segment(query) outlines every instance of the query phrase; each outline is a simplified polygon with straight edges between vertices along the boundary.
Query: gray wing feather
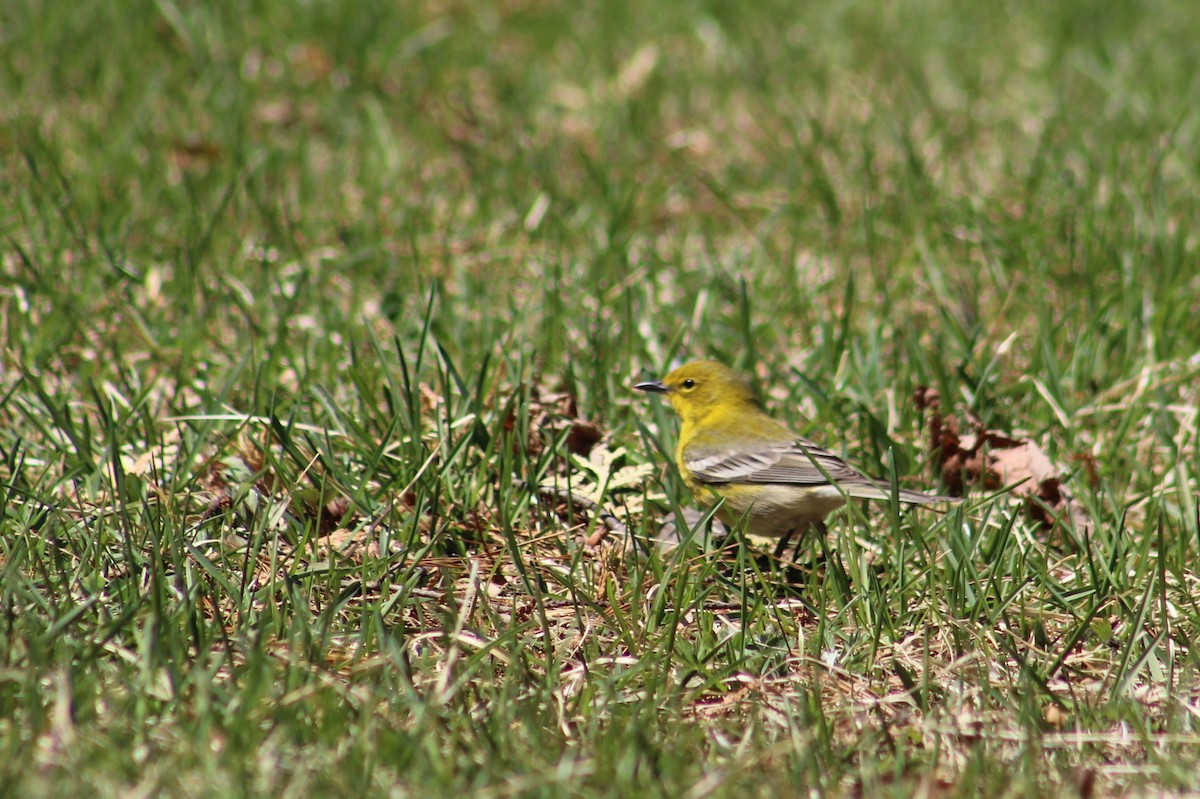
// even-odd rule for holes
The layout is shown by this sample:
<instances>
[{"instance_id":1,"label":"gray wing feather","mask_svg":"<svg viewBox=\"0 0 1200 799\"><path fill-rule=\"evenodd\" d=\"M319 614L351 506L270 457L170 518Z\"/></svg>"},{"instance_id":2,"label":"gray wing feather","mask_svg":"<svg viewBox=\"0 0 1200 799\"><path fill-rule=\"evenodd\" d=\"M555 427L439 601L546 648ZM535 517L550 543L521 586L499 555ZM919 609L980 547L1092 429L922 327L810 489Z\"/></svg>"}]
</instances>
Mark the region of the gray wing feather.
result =
<instances>
[{"instance_id":1,"label":"gray wing feather","mask_svg":"<svg viewBox=\"0 0 1200 799\"><path fill-rule=\"evenodd\" d=\"M887 499L893 492L888 482L874 479L859 472L835 454L804 439L800 439L793 443L766 445L756 449L732 453L703 455L686 461L696 480L705 484L747 483L752 484L782 484L815 486L836 483L848 496L872 499ZM958 501L952 498L928 495L899 488L899 500L906 502L918 503Z\"/></svg>"}]
</instances>

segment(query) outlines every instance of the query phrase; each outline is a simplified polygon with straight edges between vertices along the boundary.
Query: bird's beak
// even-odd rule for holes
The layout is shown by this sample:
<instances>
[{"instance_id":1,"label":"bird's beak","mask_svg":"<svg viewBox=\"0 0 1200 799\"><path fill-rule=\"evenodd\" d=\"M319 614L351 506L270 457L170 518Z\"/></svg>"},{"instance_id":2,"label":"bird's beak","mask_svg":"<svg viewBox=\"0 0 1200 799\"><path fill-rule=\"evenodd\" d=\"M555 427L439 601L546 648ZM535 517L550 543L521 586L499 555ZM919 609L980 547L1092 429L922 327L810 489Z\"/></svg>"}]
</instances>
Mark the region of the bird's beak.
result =
<instances>
[{"instance_id":1,"label":"bird's beak","mask_svg":"<svg viewBox=\"0 0 1200 799\"><path fill-rule=\"evenodd\" d=\"M638 390L654 393L667 393L667 388L660 379L653 381L646 381L635 384L634 388Z\"/></svg>"}]
</instances>

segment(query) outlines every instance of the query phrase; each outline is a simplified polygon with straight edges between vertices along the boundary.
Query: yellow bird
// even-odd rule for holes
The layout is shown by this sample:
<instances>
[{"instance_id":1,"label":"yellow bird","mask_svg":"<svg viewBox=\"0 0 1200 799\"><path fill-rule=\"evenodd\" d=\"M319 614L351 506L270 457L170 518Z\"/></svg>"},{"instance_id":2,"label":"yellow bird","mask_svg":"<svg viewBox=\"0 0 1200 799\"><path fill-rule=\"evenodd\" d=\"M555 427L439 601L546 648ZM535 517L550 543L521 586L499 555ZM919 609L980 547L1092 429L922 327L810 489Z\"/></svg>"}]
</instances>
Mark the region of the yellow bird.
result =
<instances>
[{"instance_id":1,"label":"yellow bird","mask_svg":"<svg viewBox=\"0 0 1200 799\"><path fill-rule=\"evenodd\" d=\"M822 526L824 517L844 504L847 498L888 499L894 489L886 482L864 475L833 453L798 435L763 412L747 380L717 361L695 361L673 370L662 380L637 383L635 389L664 395L682 420L676 455L678 469L692 493L703 503L711 502L714 495L725 500L717 514L730 526L745 517L747 531L755 535L781 538L779 552L792 532L811 526ZM957 498L897 489L898 499L906 504L957 503Z\"/></svg>"}]
</instances>

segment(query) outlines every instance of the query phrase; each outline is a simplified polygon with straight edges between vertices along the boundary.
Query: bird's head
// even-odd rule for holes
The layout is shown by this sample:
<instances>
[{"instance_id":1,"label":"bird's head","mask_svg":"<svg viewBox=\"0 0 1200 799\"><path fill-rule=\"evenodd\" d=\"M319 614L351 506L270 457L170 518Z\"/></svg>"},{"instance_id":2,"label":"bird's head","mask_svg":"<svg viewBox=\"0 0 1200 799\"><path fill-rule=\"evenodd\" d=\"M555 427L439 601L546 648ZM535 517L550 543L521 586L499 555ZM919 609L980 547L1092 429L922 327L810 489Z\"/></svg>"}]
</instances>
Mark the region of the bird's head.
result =
<instances>
[{"instance_id":1,"label":"bird's head","mask_svg":"<svg viewBox=\"0 0 1200 799\"><path fill-rule=\"evenodd\" d=\"M637 383L634 388L645 391L664 394L684 422L694 422L714 412L736 411L743 408L757 408L758 404L748 381L721 363L706 360L692 362L676 368L660 380Z\"/></svg>"}]
</instances>

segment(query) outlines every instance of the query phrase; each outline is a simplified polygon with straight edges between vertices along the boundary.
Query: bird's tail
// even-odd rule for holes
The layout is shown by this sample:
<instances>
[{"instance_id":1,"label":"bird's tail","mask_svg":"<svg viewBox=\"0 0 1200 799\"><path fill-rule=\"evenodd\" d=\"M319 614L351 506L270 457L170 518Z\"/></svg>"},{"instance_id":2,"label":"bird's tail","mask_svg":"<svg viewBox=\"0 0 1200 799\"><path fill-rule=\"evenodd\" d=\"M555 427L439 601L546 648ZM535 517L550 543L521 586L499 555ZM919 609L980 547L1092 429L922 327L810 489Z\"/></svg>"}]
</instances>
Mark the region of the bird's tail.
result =
<instances>
[{"instance_id":1,"label":"bird's tail","mask_svg":"<svg viewBox=\"0 0 1200 799\"><path fill-rule=\"evenodd\" d=\"M877 500L889 500L894 492L886 483L872 481L859 483L839 483L839 487L850 497ZM925 505L932 504L956 504L962 502L962 498L927 494L902 488L897 490L898 500L905 503Z\"/></svg>"}]
</instances>

